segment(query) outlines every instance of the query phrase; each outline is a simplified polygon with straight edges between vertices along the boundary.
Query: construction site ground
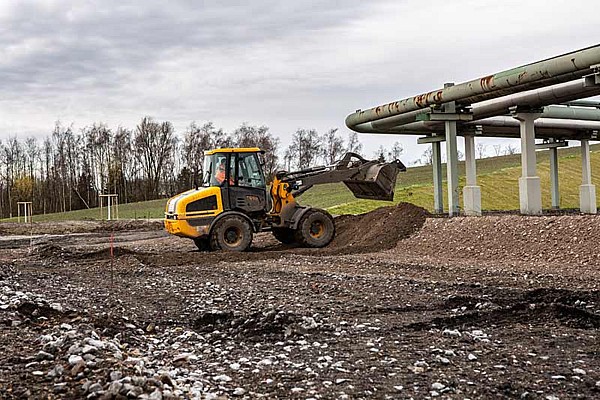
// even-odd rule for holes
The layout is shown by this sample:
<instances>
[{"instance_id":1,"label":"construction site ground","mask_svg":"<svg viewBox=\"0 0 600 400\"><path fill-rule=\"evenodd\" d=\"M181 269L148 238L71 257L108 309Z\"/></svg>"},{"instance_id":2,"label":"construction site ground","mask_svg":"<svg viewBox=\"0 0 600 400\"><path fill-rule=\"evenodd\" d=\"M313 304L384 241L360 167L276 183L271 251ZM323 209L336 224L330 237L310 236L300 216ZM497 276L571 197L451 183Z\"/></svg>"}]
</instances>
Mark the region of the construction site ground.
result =
<instances>
[{"instance_id":1,"label":"construction site ground","mask_svg":"<svg viewBox=\"0 0 600 400\"><path fill-rule=\"evenodd\" d=\"M256 234L251 251L245 253L199 252L191 240L166 235L160 222L125 221L22 224L0 224L0 398L312 398L486 398L497 397L547 399L600 397L600 249L600 216L573 215L530 217L498 215L475 218L433 218L424 210L406 203L358 216L336 217L337 238L325 249L305 249L281 246L268 233Z\"/></svg>"}]
</instances>

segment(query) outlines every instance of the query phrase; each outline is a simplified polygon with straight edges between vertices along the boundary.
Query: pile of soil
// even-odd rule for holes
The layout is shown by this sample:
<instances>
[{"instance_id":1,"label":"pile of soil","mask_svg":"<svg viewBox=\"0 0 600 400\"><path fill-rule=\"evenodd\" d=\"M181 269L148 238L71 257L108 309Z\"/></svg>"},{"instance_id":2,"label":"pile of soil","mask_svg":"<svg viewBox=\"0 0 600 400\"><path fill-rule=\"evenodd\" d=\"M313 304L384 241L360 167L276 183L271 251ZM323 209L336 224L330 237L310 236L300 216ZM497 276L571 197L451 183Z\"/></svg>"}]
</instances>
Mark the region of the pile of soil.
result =
<instances>
[{"instance_id":1,"label":"pile of soil","mask_svg":"<svg viewBox=\"0 0 600 400\"><path fill-rule=\"evenodd\" d=\"M399 241L410 236L421 228L430 214L427 210L409 203L400 203L396 206L382 207L365 214L357 215L343 215L335 219L336 235L332 243L327 248L331 250L335 250L339 253L352 253L371 252L395 248Z\"/></svg>"}]
</instances>

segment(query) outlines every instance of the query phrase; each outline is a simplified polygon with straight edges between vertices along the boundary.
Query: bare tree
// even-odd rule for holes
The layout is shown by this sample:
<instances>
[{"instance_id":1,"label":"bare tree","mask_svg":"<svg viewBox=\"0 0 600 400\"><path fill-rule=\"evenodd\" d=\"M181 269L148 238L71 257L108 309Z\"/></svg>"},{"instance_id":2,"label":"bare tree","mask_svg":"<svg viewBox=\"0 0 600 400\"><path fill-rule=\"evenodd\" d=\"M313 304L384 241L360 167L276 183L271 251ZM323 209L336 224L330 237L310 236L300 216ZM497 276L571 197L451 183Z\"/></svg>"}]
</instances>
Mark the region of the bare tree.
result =
<instances>
[{"instance_id":1,"label":"bare tree","mask_svg":"<svg viewBox=\"0 0 600 400\"><path fill-rule=\"evenodd\" d=\"M323 145L323 157L326 164L332 164L336 161L340 159L345 152L346 151L344 146L343 139L337 132L339 130L336 128L330 130L322 136L321 141Z\"/></svg>"},{"instance_id":2,"label":"bare tree","mask_svg":"<svg viewBox=\"0 0 600 400\"><path fill-rule=\"evenodd\" d=\"M388 159L392 161L395 160L400 159L400 157L403 153L404 152L404 148L403 147L399 141L396 141L393 145L391 149L387 152Z\"/></svg>"},{"instance_id":3,"label":"bare tree","mask_svg":"<svg viewBox=\"0 0 600 400\"><path fill-rule=\"evenodd\" d=\"M495 151L495 156L499 156L502 155L502 146L497 144L498 145L493 145L494 153Z\"/></svg>"},{"instance_id":4,"label":"bare tree","mask_svg":"<svg viewBox=\"0 0 600 400\"><path fill-rule=\"evenodd\" d=\"M517 150L518 149L514 146L510 144L509 144L505 146L504 150L504 154L507 155L512 155L516 154Z\"/></svg>"},{"instance_id":5,"label":"bare tree","mask_svg":"<svg viewBox=\"0 0 600 400\"><path fill-rule=\"evenodd\" d=\"M347 145L346 147L348 152L352 152L355 153L360 154L362 150L362 145L359 140L357 132L352 131L348 136Z\"/></svg>"},{"instance_id":6,"label":"bare tree","mask_svg":"<svg viewBox=\"0 0 600 400\"><path fill-rule=\"evenodd\" d=\"M290 154L295 162L297 168L302 169L310 167L317 160L318 155L322 153L322 149L319 136L316 130L312 129L310 130L300 129L293 135L292 142L288 148Z\"/></svg>"},{"instance_id":7,"label":"bare tree","mask_svg":"<svg viewBox=\"0 0 600 400\"><path fill-rule=\"evenodd\" d=\"M479 141L476 145L476 152L479 159L485 158L487 145Z\"/></svg>"},{"instance_id":8,"label":"bare tree","mask_svg":"<svg viewBox=\"0 0 600 400\"><path fill-rule=\"evenodd\" d=\"M425 150L422 154L420 160L422 160L422 163L426 165L432 165L433 163L433 151L432 146L427 146L427 148Z\"/></svg>"},{"instance_id":9,"label":"bare tree","mask_svg":"<svg viewBox=\"0 0 600 400\"><path fill-rule=\"evenodd\" d=\"M127 203L130 199L130 190L129 183L132 179L135 171L134 161L134 157L132 153L132 131L126 128L118 127L114 136L112 152L113 154L113 164L111 168L111 182L115 190L122 202Z\"/></svg>"},{"instance_id":10,"label":"bare tree","mask_svg":"<svg viewBox=\"0 0 600 400\"><path fill-rule=\"evenodd\" d=\"M170 122L155 123L150 117L144 117L141 122L136 128L134 140L137 159L141 166L146 182L146 189L144 193L146 199L158 198L159 193L159 184L165 168L168 167L168 162L171 158L175 143L174 138L174 129Z\"/></svg>"},{"instance_id":11,"label":"bare tree","mask_svg":"<svg viewBox=\"0 0 600 400\"><path fill-rule=\"evenodd\" d=\"M201 176L204 157L204 152L223 143L223 139L225 135L222 130L217 130L211 121L201 126L199 126L193 121L188 128L184 135L183 148L183 160L186 167L190 172L190 182L188 182L188 187L197 187L201 182Z\"/></svg>"},{"instance_id":12,"label":"bare tree","mask_svg":"<svg viewBox=\"0 0 600 400\"><path fill-rule=\"evenodd\" d=\"M374 157L374 158L380 162L385 162L386 160L386 151L385 149L381 144L376 152L375 150Z\"/></svg>"},{"instance_id":13,"label":"bare tree","mask_svg":"<svg viewBox=\"0 0 600 400\"><path fill-rule=\"evenodd\" d=\"M263 159L264 164L263 167L268 178L272 177L276 171L278 163L278 157L277 152L279 145L279 139L272 136L267 126L260 126L260 127L244 124L243 124L233 132L233 140L236 146L241 147L257 147L265 152Z\"/></svg>"}]
</instances>

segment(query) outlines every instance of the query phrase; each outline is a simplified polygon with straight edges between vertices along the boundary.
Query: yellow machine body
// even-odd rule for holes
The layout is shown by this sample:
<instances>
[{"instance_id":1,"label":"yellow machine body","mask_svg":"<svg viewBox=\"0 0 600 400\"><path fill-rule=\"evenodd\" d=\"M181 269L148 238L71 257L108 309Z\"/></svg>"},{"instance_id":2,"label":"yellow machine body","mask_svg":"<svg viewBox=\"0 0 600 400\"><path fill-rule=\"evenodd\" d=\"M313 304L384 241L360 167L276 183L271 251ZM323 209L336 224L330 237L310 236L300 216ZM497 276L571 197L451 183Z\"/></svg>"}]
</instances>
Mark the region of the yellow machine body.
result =
<instances>
[{"instance_id":1,"label":"yellow machine body","mask_svg":"<svg viewBox=\"0 0 600 400\"><path fill-rule=\"evenodd\" d=\"M195 238L208 235L209 231L210 225L215 218L224 211L220 187L208 187L188 191L175 196L169 199L167 203L164 222L166 231L171 234L182 237ZM209 199L211 200L206 201L211 209L194 211L190 205Z\"/></svg>"}]
</instances>

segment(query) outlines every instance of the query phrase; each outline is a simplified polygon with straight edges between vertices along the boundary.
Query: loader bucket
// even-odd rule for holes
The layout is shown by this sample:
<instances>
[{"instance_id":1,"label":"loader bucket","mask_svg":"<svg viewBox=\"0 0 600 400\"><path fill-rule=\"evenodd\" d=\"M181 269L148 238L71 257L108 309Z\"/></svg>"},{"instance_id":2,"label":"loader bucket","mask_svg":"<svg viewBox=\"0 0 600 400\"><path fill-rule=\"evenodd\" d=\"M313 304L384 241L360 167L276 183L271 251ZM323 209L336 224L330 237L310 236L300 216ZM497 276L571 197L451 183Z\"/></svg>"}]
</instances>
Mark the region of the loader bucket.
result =
<instances>
[{"instance_id":1,"label":"loader bucket","mask_svg":"<svg viewBox=\"0 0 600 400\"><path fill-rule=\"evenodd\" d=\"M396 182L397 174L402 171L406 170L405 166L398 160L391 163L380 163L369 167L363 179L351 179L343 181L356 198L388 201L392 201L394 196L394 189Z\"/></svg>"}]
</instances>

